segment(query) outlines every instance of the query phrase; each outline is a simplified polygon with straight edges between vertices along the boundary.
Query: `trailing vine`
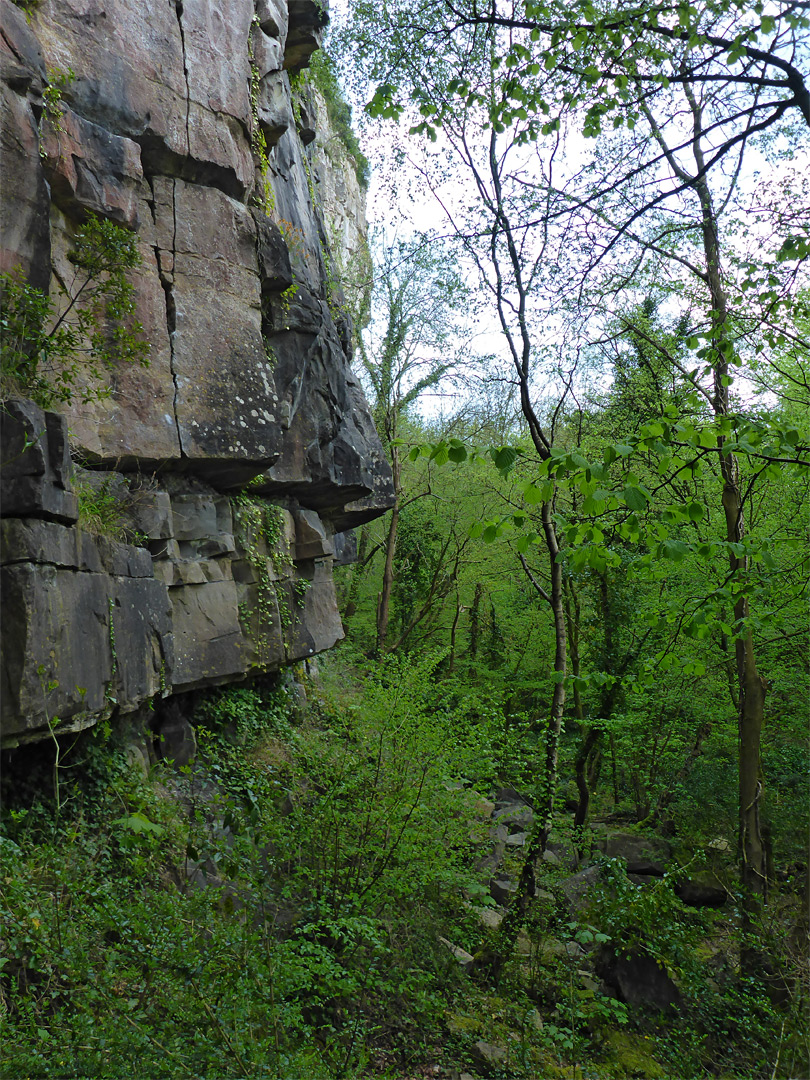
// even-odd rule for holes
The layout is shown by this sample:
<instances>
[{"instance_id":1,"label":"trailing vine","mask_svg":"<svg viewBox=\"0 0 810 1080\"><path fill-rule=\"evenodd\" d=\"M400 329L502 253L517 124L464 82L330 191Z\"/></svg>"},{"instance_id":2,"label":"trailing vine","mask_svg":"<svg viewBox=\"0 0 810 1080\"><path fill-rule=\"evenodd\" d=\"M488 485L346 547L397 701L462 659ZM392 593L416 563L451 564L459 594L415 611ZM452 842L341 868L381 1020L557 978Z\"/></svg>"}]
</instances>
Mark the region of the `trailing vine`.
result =
<instances>
[{"instance_id":1,"label":"trailing vine","mask_svg":"<svg viewBox=\"0 0 810 1080\"><path fill-rule=\"evenodd\" d=\"M40 131L40 137L46 134L45 128L49 128L57 140L57 146L59 149L59 138L65 131L63 120L64 113L63 96L64 91L75 79L75 75L71 67L64 71L58 68L47 68L48 81L43 90L43 110ZM43 145L40 143L40 157L44 158L47 156ZM61 148L59 156L61 159Z\"/></svg>"},{"instance_id":2,"label":"trailing vine","mask_svg":"<svg viewBox=\"0 0 810 1080\"><path fill-rule=\"evenodd\" d=\"M108 597L109 641L111 656L111 670L110 677L106 692L106 697L110 703L116 704L117 700L112 693L112 688L118 669L118 663L114 619L114 601L112 597Z\"/></svg>"},{"instance_id":3,"label":"trailing vine","mask_svg":"<svg viewBox=\"0 0 810 1080\"><path fill-rule=\"evenodd\" d=\"M275 208L275 196L271 181L267 142L259 117L258 108L258 101L261 79L256 61L253 40L253 30L260 27L259 14L254 12L248 36L248 53L250 69L250 99L252 123L251 128L251 147L258 163L260 179L260 191L255 194L254 198L257 204L267 216L270 216Z\"/></svg>"},{"instance_id":4,"label":"trailing vine","mask_svg":"<svg viewBox=\"0 0 810 1080\"><path fill-rule=\"evenodd\" d=\"M258 626L255 640L259 667L270 661L270 631L277 611L282 633L282 643L286 645L284 633L292 627L292 612L284 594L270 574L269 562L278 577L286 577L293 566L288 545L284 543L284 514L281 508L265 499L243 493L233 498L232 503L241 541L247 560L256 573L257 596L254 610L246 603L240 606L240 615L244 623L249 623L251 614L258 616Z\"/></svg>"}]
</instances>

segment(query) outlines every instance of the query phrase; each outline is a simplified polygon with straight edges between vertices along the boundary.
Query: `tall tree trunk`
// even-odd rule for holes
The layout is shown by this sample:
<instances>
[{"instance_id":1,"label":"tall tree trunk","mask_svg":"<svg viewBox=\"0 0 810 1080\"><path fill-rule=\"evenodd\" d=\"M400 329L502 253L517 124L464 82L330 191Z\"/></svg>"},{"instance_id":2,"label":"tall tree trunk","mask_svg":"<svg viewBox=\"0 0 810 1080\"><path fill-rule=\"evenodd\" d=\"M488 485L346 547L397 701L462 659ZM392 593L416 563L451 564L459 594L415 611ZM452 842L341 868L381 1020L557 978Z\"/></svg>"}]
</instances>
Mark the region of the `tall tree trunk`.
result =
<instances>
[{"instance_id":1,"label":"tall tree trunk","mask_svg":"<svg viewBox=\"0 0 810 1080\"><path fill-rule=\"evenodd\" d=\"M762 838L759 808L763 787L760 767L761 735L764 719L765 685L758 673L752 633L748 626L749 607L747 596L741 595L734 606L736 629L744 634L734 642L739 692L739 852L746 907L754 910L767 896L766 854ZM706 165L702 148L703 128L702 111L687 83L685 91L693 116L693 149L698 171L694 184L702 212L702 231L707 283L711 299L715 350L712 405L716 416L725 416L729 413L728 359L733 350L728 324L728 300L722 278L717 220L706 176ZM722 504L724 510L726 540L738 544L744 538L744 506L737 461L733 454L724 451L725 437L718 436L720 466L723 483ZM729 556L729 568L733 579L747 569L747 557L737 555L731 550Z\"/></svg>"},{"instance_id":2,"label":"tall tree trunk","mask_svg":"<svg viewBox=\"0 0 810 1080\"><path fill-rule=\"evenodd\" d=\"M376 654L384 653L390 617L390 603L394 580L394 564L398 529L401 486L401 472L397 447L392 447L392 468L395 499L391 514L385 548L385 556L382 586L378 600L376 624Z\"/></svg>"}]
</instances>

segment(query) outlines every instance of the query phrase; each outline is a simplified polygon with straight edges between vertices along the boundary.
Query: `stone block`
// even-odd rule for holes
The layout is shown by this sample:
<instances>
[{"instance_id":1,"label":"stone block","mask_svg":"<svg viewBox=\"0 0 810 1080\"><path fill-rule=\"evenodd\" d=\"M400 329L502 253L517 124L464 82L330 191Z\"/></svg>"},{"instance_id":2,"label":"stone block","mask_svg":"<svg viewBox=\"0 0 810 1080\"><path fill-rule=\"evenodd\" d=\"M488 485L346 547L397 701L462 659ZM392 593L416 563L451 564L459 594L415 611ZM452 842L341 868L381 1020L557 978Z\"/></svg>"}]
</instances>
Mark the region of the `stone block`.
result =
<instances>
[{"instance_id":1,"label":"stone block","mask_svg":"<svg viewBox=\"0 0 810 1080\"><path fill-rule=\"evenodd\" d=\"M194 551L195 557L205 559L234 553L236 549L234 536L226 532L218 535L200 540L189 541L189 547Z\"/></svg>"},{"instance_id":2,"label":"stone block","mask_svg":"<svg viewBox=\"0 0 810 1080\"><path fill-rule=\"evenodd\" d=\"M117 577L114 581L111 614L116 666L111 692L120 710L124 712L132 711L173 681L174 649L172 626L172 609L166 589L160 581L144 578Z\"/></svg>"},{"instance_id":3,"label":"stone block","mask_svg":"<svg viewBox=\"0 0 810 1080\"><path fill-rule=\"evenodd\" d=\"M218 532L216 507L213 496L189 494L173 496L171 500L174 537L179 541L188 541L217 536Z\"/></svg>"},{"instance_id":4,"label":"stone block","mask_svg":"<svg viewBox=\"0 0 810 1080\"><path fill-rule=\"evenodd\" d=\"M332 538L334 552L333 565L350 565L356 562L358 557L357 536L353 529L346 531L335 533Z\"/></svg>"},{"instance_id":5,"label":"stone block","mask_svg":"<svg viewBox=\"0 0 810 1080\"><path fill-rule=\"evenodd\" d=\"M148 541L146 546L153 560L162 560L166 559L180 561L182 558L178 542L172 538L163 538Z\"/></svg>"},{"instance_id":6,"label":"stone block","mask_svg":"<svg viewBox=\"0 0 810 1080\"><path fill-rule=\"evenodd\" d=\"M63 109L59 131L53 124L45 123L43 145L46 174L51 187L51 199L69 216L79 218L88 210L134 230L140 227L140 211L145 193L140 148L133 140L113 134L107 129L82 118L67 107Z\"/></svg>"},{"instance_id":7,"label":"stone block","mask_svg":"<svg viewBox=\"0 0 810 1080\"><path fill-rule=\"evenodd\" d=\"M284 665L286 658L285 635L287 628L283 628L278 605L278 596L275 585L268 589L259 587L258 583L239 583L236 588L239 599L239 616L244 636L244 642L246 669L275 670Z\"/></svg>"},{"instance_id":8,"label":"stone block","mask_svg":"<svg viewBox=\"0 0 810 1080\"><path fill-rule=\"evenodd\" d=\"M302 659L332 647L345 636L338 608L333 579L331 575L331 559L316 560L313 580L305 592L294 582L281 582L276 586L279 590L283 589L292 617L288 643L288 656L289 660Z\"/></svg>"},{"instance_id":9,"label":"stone block","mask_svg":"<svg viewBox=\"0 0 810 1080\"><path fill-rule=\"evenodd\" d=\"M71 523L78 520L78 500L74 494L57 487L41 477L28 476L11 479L2 483L0 514L19 516L23 515L39 517L49 521L65 523Z\"/></svg>"},{"instance_id":10,"label":"stone block","mask_svg":"<svg viewBox=\"0 0 810 1080\"><path fill-rule=\"evenodd\" d=\"M299 507L292 511L295 524L295 538L294 559L297 561L313 559L333 554L333 545L320 518L316 512Z\"/></svg>"},{"instance_id":11,"label":"stone block","mask_svg":"<svg viewBox=\"0 0 810 1080\"><path fill-rule=\"evenodd\" d=\"M234 581L188 585L170 590L172 609L175 661L172 682L174 690L185 690L207 684L213 685L244 673L246 669L245 645L239 620L237 591Z\"/></svg>"},{"instance_id":12,"label":"stone block","mask_svg":"<svg viewBox=\"0 0 810 1080\"><path fill-rule=\"evenodd\" d=\"M0 522L0 563L7 564L26 562L45 564L97 573L103 572L101 555L93 537L75 528L70 528L60 524L37 519L4 518Z\"/></svg>"},{"instance_id":13,"label":"stone block","mask_svg":"<svg viewBox=\"0 0 810 1080\"><path fill-rule=\"evenodd\" d=\"M608 832L603 842L604 852L608 857L625 859L627 866L627 870L631 873L663 876L672 852L671 845L662 837L620 832Z\"/></svg>"},{"instance_id":14,"label":"stone block","mask_svg":"<svg viewBox=\"0 0 810 1080\"><path fill-rule=\"evenodd\" d=\"M317 0L288 0L289 22L285 46L284 61L285 70L298 71L307 64L312 53L319 48L323 30L328 23L328 10Z\"/></svg>"},{"instance_id":15,"label":"stone block","mask_svg":"<svg viewBox=\"0 0 810 1080\"><path fill-rule=\"evenodd\" d=\"M135 487L131 489L130 500L124 511L130 528L150 540L166 539L173 536L173 518L170 498L167 492Z\"/></svg>"},{"instance_id":16,"label":"stone block","mask_svg":"<svg viewBox=\"0 0 810 1080\"><path fill-rule=\"evenodd\" d=\"M83 384L81 374L77 383L78 392L73 403L64 407L74 444L88 461L121 471L135 470L150 471L180 457L179 437L174 415L174 387L166 295L161 284L155 250L141 231L138 248L142 261L140 266L127 274L134 289L135 317L143 326L143 339L149 344L148 367L137 363L121 363L105 377L111 395L86 402L81 402ZM67 257L73 235L69 224L55 208L52 213L53 260L56 271L70 281L74 270ZM151 211L147 207L141 210L151 222Z\"/></svg>"},{"instance_id":17,"label":"stone block","mask_svg":"<svg viewBox=\"0 0 810 1080\"><path fill-rule=\"evenodd\" d=\"M288 31L289 19L286 0L256 0L256 13L262 32L268 36L279 39L283 49Z\"/></svg>"},{"instance_id":18,"label":"stone block","mask_svg":"<svg viewBox=\"0 0 810 1080\"><path fill-rule=\"evenodd\" d=\"M262 296L281 293L293 284L293 278L288 247L278 225L261 212L254 210L253 214L257 236L257 248L261 280Z\"/></svg>"},{"instance_id":19,"label":"stone block","mask_svg":"<svg viewBox=\"0 0 810 1080\"><path fill-rule=\"evenodd\" d=\"M2 572L4 626L14 625L14 634L4 634L2 658L3 678L2 724L4 744L47 735L48 722L56 717L64 730L90 723L116 706L125 711L133 710L159 691L163 682L170 678L173 658L169 603L164 585L148 577L135 578L27 562L4 566ZM59 543L53 535L48 542Z\"/></svg>"},{"instance_id":20,"label":"stone block","mask_svg":"<svg viewBox=\"0 0 810 1080\"><path fill-rule=\"evenodd\" d=\"M3 669L2 736L4 743L37 730L47 732L49 721L55 717L64 719L82 712L101 712L107 704L106 694L112 675L112 657L109 634L110 581L103 575L25 563L5 567L1 570L4 633L2 660Z\"/></svg>"}]
</instances>

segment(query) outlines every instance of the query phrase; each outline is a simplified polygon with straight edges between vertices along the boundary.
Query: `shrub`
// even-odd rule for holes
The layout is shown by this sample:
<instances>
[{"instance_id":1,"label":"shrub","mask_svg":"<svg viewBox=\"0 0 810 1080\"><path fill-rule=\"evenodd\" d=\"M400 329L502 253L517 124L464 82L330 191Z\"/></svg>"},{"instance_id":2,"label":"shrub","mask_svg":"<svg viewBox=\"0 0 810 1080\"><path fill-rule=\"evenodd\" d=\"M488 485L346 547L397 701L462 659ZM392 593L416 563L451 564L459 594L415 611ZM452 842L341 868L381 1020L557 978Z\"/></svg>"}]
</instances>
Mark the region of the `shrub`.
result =
<instances>
[{"instance_id":1,"label":"shrub","mask_svg":"<svg viewBox=\"0 0 810 1080\"><path fill-rule=\"evenodd\" d=\"M134 319L134 290L127 274L141 264L136 235L105 219L91 217L77 232L69 258L76 271L69 285L58 281L59 299L50 298L27 282L19 268L0 274L0 372L3 394L23 393L44 407L72 401L78 394L82 403L108 396L109 389L101 385L105 373L121 363L137 362L148 366L149 344L144 340L142 325Z\"/></svg>"}]
</instances>

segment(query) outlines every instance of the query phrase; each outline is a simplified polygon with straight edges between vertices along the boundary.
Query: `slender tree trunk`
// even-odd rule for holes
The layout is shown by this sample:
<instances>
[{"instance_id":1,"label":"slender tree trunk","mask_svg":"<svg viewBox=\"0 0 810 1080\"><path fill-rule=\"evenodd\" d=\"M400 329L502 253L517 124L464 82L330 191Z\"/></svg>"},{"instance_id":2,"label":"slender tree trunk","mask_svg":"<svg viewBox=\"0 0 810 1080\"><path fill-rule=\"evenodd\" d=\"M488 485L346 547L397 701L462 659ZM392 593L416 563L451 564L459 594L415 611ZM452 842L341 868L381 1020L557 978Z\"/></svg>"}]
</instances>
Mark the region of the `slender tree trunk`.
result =
<instances>
[{"instance_id":1,"label":"slender tree trunk","mask_svg":"<svg viewBox=\"0 0 810 1080\"><path fill-rule=\"evenodd\" d=\"M395 446L392 450L392 470L395 495L385 547L385 556L382 586L377 605L377 623L376 650L378 654L384 653L390 617L390 603L394 580L394 562L397 538L401 487L401 474L397 449Z\"/></svg>"},{"instance_id":2,"label":"slender tree trunk","mask_svg":"<svg viewBox=\"0 0 810 1080\"><path fill-rule=\"evenodd\" d=\"M359 590L361 578L364 572L364 564L369 541L369 533L368 526L364 525L360 530L358 545L357 559L353 568L346 602L345 613L346 618L350 618L356 613Z\"/></svg>"},{"instance_id":3,"label":"slender tree trunk","mask_svg":"<svg viewBox=\"0 0 810 1080\"><path fill-rule=\"evenodd\" d=\"M470 618L469 644L469 655L473 660L477 657L480 638L480 611L484 590L483 585L479 582L476 584Z\"/></svg>"},{"instance_id":4,"label":"slender tree trunk","mask_svg":"<svg viewBox=\"0 0 810 1080\"><path fill-rule=\"evenodd\" d=\"M747 627L749 612L747 596L741 595L734 606L736 630L746 629L734 643L739 691L739 852L746 907L754 909L767 898L766 854L762 838L759 808L763 788L760 767L761 735L764 719L765 684L758 674L752 632ZM703 136L702 111L687 85L685 89L693 115L694 151L698 172L694 185L702 210L702 230L707 282L711 299L715 350L713 408L716 416L725 416L729 413L728 361L734 347L728 332L728 302L722 279L717 221L709 188L705 178L705 163L701 142ZM726 540L738 544L744 537L744 508L737 461L733 454L724 452L724 436L717 438L723 484L722 505L724 509ZM747 559L730 551L729 568L734 578L747 569Z\"/></svg>"}]
</instances>

